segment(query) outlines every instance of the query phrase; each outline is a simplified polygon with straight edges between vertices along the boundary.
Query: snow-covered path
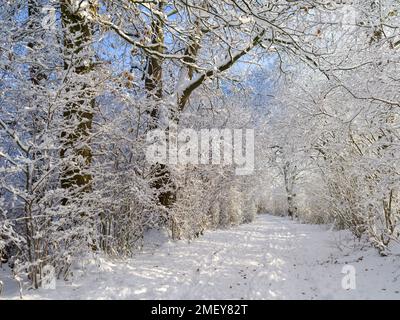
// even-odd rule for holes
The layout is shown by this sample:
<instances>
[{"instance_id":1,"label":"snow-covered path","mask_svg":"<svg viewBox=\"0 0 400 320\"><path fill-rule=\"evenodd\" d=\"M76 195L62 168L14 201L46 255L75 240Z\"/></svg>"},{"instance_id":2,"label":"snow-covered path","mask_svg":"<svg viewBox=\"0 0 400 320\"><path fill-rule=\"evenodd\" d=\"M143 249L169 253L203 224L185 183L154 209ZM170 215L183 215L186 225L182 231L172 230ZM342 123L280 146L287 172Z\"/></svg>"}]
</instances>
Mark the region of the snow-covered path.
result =
<instances>
[{"instance_id":1,"label":"snow-covered path","mask_svg":"<svg viewBox=\"0 0 400 320\"><path fill-rule=\"evenodd\" d=\"M99 299L306 299L387 298L400 299L400 258L394 255L389 257L381 258L373 249L361 246L346 232L331 232L327 227L301 224L289 220L268 215L259 215L255 222L228 230L210 231L200 238L189 244L183 241L175 243L169 242L154 250L149 250L123 262L101 259L100 270L93 265L86 266L86 271L81 274L76 273L74 281L67 283L58 281L56 290L42 290L25 292L24 298ZM342 269L345 264L350 264L356 268L356 290L343 290L342 285ZM16 291L9 288L6 298L16 297Z\"/></svg>"}]
</instances>

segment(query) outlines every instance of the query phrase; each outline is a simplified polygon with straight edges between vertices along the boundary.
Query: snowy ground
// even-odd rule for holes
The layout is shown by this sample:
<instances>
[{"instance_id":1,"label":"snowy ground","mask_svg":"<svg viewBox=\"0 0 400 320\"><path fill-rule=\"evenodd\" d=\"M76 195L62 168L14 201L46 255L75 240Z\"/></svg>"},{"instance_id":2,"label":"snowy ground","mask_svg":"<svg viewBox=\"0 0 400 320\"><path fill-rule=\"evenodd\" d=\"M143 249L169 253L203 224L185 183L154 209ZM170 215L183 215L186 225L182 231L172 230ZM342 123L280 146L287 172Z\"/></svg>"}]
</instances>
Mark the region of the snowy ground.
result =
<instances>
[{"instance_id":1,"label":"snowy ground","mask_svg":"<svg viewBox=\"0 0 400 320\"><path fill-rule=\"evenodd\" d=\"M56 290L24 291L24 299L232 299L400 299L400 256L394 254L387 257L380 257L375 250L356 242L348 232L329 231L327 227L301 224L289 220L268 215L260 215L253 223L228 230L210 231L201 238L189 244L183 241L175 243L167 242L152 250L148 250L132 259L123 261L115 261L108 259L99 259L86 265L83 271L76 271L74 280L69 282L58 281ZM354 266L356 271L356 290L346 290L342 288L342 268L347 264ZM17 289L5 275L4 269L0 277L6 285L2 298L20 298Z\"/></svg>"}]
</instances>

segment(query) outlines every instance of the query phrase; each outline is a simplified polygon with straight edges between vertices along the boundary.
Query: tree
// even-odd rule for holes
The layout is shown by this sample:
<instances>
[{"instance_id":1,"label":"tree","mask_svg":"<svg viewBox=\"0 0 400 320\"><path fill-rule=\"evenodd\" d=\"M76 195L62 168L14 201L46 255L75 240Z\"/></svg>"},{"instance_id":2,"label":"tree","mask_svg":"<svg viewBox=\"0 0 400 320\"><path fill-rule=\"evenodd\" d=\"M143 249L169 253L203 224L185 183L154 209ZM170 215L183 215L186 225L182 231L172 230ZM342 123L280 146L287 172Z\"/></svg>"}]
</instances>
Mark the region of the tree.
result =
<instances>
[{"instance_id":1,"label":"tree","mask_svg":"<svg viewBox=\"0 0 400 320\"><path fill-rule=\"evenodd\" d=\"M70 83L71 86L75 86L74 90L79 92L77 96L67 102L63 113L64 119L64 127L66 130L61 133L63 147L60 153L62 158L66 158L66 154L70 153L74 156L67 159L61 178L61 186L67 190L71 188L78 189L78 192L87 191L91 189L91 182L92 178L91 174L87 169L90 165L92 161L92 153L90 145L90 132L92 128L94 101L94 95L89 86L84 80L82 83ZM64 68L68 73L67 77L76 77L83 76L93 71L93 51L91 47L93 25L89 18L92 11L95 12L96 8L95 2L87 1L61 0L61 15L63 31L64 53ZM66 93L71 92L71 88L66 88ZM68 199L64 199L65 204Z\"/></svg>"}]
</instances>

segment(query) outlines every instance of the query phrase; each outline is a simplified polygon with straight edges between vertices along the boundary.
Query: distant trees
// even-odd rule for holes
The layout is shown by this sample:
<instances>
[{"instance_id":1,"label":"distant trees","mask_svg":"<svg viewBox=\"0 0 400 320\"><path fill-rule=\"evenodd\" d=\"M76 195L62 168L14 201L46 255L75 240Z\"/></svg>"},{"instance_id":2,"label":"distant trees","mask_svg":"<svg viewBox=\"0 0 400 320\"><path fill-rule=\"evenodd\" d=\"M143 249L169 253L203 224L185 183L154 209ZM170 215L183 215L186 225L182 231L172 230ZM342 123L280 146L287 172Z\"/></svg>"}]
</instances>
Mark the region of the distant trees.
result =
<instances>
[{"instance_id":1,"label":"distant trees","mask_svg":"<svg viewBox=\"0 0 400 320\"><path fill-rule=\"evenodd\" d=\"M354 22L336 33L336 48L331 58L321 62L320 68L324 73L316 73L302 68L295 72L294 77L277 97L277 108L281 108L287 116L288 122L281 122L271 133L271 147L282 142L281 132L289 132L286 140L303 150L304 157L298 159L290 153L285 153L295 167L309 163L309 174L302 179L302 197L297 201L301 217L315 221L325 221L329 219L342 228L350 228L358 237L367 236L384 255L391 241L398 241L400 212L398 159L399 123L399 83L396 76L396 58L400 52L395 40L400 26L396 3L390 0L377 2L354 2ZM279 118L281 113L271 115L272 122ZM325 218L321 219L321 212L325 212ZM315 189L315 181L320 181ZM292 129L286 128L289 123Z\"/></svg>"}]
</instances>

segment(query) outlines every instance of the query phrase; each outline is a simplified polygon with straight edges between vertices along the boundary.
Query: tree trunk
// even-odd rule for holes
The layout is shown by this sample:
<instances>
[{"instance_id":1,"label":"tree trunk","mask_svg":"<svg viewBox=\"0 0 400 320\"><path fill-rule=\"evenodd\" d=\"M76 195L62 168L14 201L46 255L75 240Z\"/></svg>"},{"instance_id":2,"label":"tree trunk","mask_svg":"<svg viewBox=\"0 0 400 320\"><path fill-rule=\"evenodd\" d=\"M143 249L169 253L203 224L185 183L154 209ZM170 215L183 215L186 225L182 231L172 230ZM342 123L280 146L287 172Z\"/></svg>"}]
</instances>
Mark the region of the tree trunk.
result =
<instances>
[{"instance_id":1,"label":"tree trunk","mask_svg":"<svg viewBox=\"0 0 400 320\"><path fill-rule=\"evenodd\" d=\"M64 108L63 116L64 120L61 136L62 148L59 155L64 161L61 176L61 187L66 190L62 205L74 203L77 208L88 207L87 200L83 200L84 195L92 191L92 175L90 171L92 160L92 151L90 145L90 135L92 130L93 112L95 101L92 86L83 75L87 74L93 70L93 55L91 50L92 30L92 25L90 18L91 11L98 9L91 2L79 0L61 0L61 17L64 35L64 68L71 78L67 79L69 86L66 91L72 93ZM89 239L85 239L93 251L98 250L93 235L96 223L86 210L79 214L89 226ZM89 5L83 9L83 5Z\"/></svg>"},{"instance_id":2,"label":"tree trunk","mask_svg":"<svg viewBox=\"0 0 400 320\"><path fill-rule=\"evenodd\" d=\"M290 164L286 163L283 169L284 176L285 188L287 198L288 210L287 212L289 217L293 219L293 218L297 218L297 208L295 204L295 200L294 199L296 195L293 192L293 185L294 183L293 178L290 174L289 169Z\"/></svg>"},{"instance_id":3,"label":"tree trunk","mask_svg":"<svg viewBox=\"0 0 400 320\"><path fill-rule=\"evenodd\" d=\"M159 125L159 111L161 106L163 95L163 84L162 59L158 56L152 55L148 57L145 75L145 88L148 98L155 102L153 107L149 114L148 130L158 129ZM155 178L152 187L158 190L159 196L158 194L159 203L165 207L169 208L175 202L175 192L171 190L170 172L168 168L165 164L156 164L153 169ZM153 50L163 54L164 51L164 39L163 22L157 15L153 20L151 26L152 40ZM161 13L163 11L164 3L159 1L158 9Z\"/></svg>"},{"instance_id":4,"label":"tree trunk","mask_svg":"<svg viewBox=\"0 0 400 320\"><path fill-rule=\"evenodd\" d=\"M65 163L61 177L61 187L70 190L75 187L79 192L87 192L91 190L92 175L88 170L92 161L92 153L89 143L90 132L92 128L94 99L91 95L87 84L79 82L73 85L80 90L77 98L66 104L63 114L64 120L64 128L68 128L62 132L61 137L63 147L60 153L61 157L66 158L71 157L72 163ZM88 49L92 36L92 26L88 19L84 14L84 9L78 7L85 1L69 0L61 0L62 23L64 32L64 69L75 75L82 75L88 73L93 69L92 56ZM67 199L63 199L63 204L67 203ZM66 90L71 91L72 87ZM79 160L83 158L83 163Z\"/></svg>"},{"instance_id":5,"label":"tree trunk","mask_svg":"<svg viewBox=\"0 0 400 320\"><path fill-rule=\"evenodd\" d=\"M36 148L33 148L25 154L33 161L26 165L25 182L26 193L30 195L30 199L25 201L24 209L25 213L25 224L24 226L27 240L28 260L32 263L28 270L28 277L31 281L33 288L38 289L41 279L41 268L44 266L42 262L36 264L35 262L42 259L43 253L41 249L43 242L43 238L38 235L38 223L34 218L32 212L33 205L41 195L33 191L33 186L42 172L44 164L37 160L42 158L41 151ZM29 29L32 34L42 33L43 31L40 22L40 15L42 8L41 4L36 0L28 0L28 9ZM29 116L28 121L31 121L31 129L29 133L34 141L40 135L43 130L43 123L42 125L43 115L40 111L40 101L37 101L37 95L32 100L35 106ZM30 79L36 90L40 91L40 87L47 78L47 76L40 66L32 64L29 69ZM33 57L37 52L38 43L35 40L27 44Z\"/></svg>"}]
</instances>

